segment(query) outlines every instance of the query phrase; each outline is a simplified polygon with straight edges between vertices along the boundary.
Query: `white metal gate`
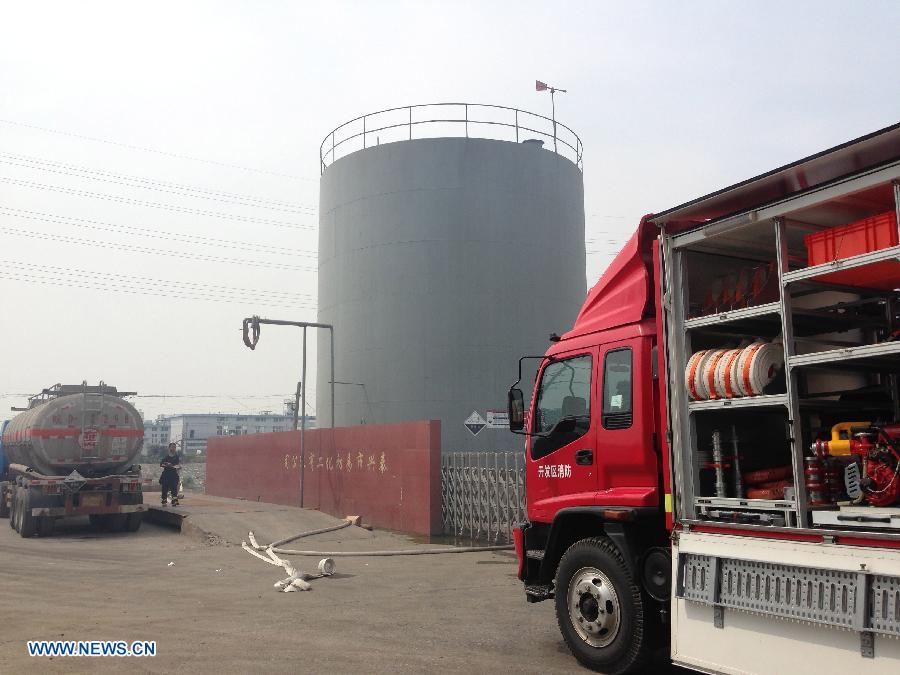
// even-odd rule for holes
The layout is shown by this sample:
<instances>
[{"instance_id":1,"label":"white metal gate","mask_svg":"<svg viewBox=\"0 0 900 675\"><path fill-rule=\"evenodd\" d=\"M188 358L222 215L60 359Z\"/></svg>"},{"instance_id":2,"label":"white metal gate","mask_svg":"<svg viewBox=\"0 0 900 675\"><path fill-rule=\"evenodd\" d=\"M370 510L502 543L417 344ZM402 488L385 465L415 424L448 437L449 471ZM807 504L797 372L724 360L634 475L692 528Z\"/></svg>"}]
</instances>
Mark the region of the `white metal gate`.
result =
<instances>
[{"instance_id":1,"label":"white metal gate","mask_svg":"<svg viewBox=\"0 0 900 675\"><path fill-rule=\"evenodd\" d=\"M442 516L445 534L495 542L512 542L512 529L525 519L525 473L524 458L521 452L450 452L442 455L441 472Z\"/></svg>"}]
</instances>

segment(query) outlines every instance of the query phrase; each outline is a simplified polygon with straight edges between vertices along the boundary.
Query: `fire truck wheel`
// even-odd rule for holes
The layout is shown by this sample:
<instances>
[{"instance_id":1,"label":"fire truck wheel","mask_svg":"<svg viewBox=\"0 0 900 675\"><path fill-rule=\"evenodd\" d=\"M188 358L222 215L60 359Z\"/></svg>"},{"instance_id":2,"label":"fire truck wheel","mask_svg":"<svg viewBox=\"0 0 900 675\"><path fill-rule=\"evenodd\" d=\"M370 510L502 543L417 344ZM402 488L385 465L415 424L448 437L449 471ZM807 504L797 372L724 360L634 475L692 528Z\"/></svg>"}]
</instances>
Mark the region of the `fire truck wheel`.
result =
<instances>
[{"instance_id":1,"label":"fire truck wheel","mask_svg":"<svg viewBox=\"0 0 900 675\"><path fill-rule=\"evenodd\" d=\"M570 547L560 560L555 581L555 600L557 619L562 635L573 654L584 666L611 675L638 671L650 652L645 627L644 606L640 587L632 578L620 553L613 543L604 537L578 541Z\"/></svg>"},{"instance_id":2,"label":"fire truck wheel","mask_svg":"<svg viewBox=\"0 0 900 675\"><path fill-rule=\"evenodd\" d=\"M52 535L54 528L54 517L44 516L38 519L37 527L38 535L41 537L48 537Z\"/></svg>"},{"instance_id":3,"label":"fire truck wheel","mask_svg":"<svg viewBox=\"0 0 900 675\"><path fill-rule=\"evenodd\" d=\"M33 536L36 532L37 523L35 518L31 513L31 503L30 494L28 490L24 488L19 488L19 501L17 511L19 512L18 516L19 524L18 531L21 537L25 538Z\"/></svg>"},{"instance_id":4,"label":"fire truck wheel","mask_svg":"<svg viewBox=\"0 0 900 675\"><path fill-rule=\"evenodd\" d=\"M143 513L137 512L128 514L127 518L126 527L125 529L129 532L134 532L138 531L142 523L143 517Z\"/></svg>"},{"instance_id":5,"label":"fire truck wheel","mask_svg":"<svg viewBox=\"0 0 900 675\"><path fill-rule=\"evenodd\" d=\"M10 510L7 501L7 486L0 486L0 518L10 518Z\"/></svg>"}]
</instances>

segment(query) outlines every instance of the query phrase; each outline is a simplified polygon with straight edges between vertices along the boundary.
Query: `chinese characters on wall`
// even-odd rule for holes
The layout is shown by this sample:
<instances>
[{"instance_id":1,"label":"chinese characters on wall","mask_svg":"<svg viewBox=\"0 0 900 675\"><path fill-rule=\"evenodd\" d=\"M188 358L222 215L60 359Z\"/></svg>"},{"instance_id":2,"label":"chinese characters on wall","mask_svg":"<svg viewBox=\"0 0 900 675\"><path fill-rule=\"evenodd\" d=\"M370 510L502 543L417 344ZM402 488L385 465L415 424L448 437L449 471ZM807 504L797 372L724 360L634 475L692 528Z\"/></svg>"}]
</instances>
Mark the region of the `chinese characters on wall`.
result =
<instances>
[{"instance_id":1,"label":"chinese characters on wall","mask_svg":"<svg viewBox=\"0 0 900 675\"><path fill-rule=\"evenodd\" d=\"M348 450L345 455L342 451L335 455L323 455L312 453L306 454L305 470L315 472L320 471L330 473L340 472L350 474L357 472L370 472L380 475L384 475L388 469L385 452L373 453L359 450L355 451ZM284 454L283 468L289 471L299 469L300 461L300 454Z\"/></svg>"}]
</instances>

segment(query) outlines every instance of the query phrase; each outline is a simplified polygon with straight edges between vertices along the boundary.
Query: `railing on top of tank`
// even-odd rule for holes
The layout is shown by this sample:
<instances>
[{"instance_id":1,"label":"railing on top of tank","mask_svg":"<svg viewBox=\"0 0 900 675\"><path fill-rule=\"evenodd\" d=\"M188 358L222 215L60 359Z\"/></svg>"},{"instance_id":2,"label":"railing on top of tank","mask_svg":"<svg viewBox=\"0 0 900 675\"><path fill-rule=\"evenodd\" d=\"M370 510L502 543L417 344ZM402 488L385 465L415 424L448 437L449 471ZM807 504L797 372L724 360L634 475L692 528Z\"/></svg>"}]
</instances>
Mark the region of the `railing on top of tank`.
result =
<instances>
[{"instance_id":1,"label":"railing on top of tank","mask_svg":"<svg viewBox=\"0 0 900 675\"><path fill-rule=\"evenodd\" d=\"M320 168L322 172L340 156L371 146L372 135L387 131L398 130L388 142L413 139L413 127L421 125L463 125L465 138L469 137L470 125L476 128L481 125L514 129L515 141L520 143L521 132L535 134L552 140L554 152L561 154L571 160L581 169L582 165L583 146L579 137L571 128L551 118L524 110L499 105L447 102L449 103L419 104L387 109L364 115L345 122L326 135L320 146ZM436 107L443 109L450 107L460 108L462 116L456 118L444 116L422 119L414 119L414 110ZM375 135L375 145L381 144L380 136ZM480 113L470 117L470 108ZM488 119L492 115L486 111L494 111L494 119ZM348 147L347 142L358 140ZM543 124L543 129L533 128ZM339 148L343 152L338 155Z\"/></svg>"}]
</instances>

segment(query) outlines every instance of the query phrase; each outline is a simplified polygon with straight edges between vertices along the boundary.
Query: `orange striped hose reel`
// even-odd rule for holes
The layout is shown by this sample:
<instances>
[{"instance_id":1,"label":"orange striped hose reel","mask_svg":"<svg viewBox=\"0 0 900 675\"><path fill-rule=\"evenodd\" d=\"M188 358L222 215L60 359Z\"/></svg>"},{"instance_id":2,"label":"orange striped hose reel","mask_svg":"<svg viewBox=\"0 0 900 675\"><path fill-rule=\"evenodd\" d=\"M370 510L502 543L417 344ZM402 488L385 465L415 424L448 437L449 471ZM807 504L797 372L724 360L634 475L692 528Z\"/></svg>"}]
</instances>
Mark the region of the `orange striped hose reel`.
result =
<instances>
[{"instance_id":1,"label":"orange striped hose reel","mask_svg":"<svg viewBox=\"0 0 900 675\"><path fill-rule=\"evenodd\" d=\"M691 356L685 370L685 383L689 396L693 401L761 395L783 366L783 350L781 345L759 341L740 349L711 349L698 351Z\"/></svg>"}]
</instances>

